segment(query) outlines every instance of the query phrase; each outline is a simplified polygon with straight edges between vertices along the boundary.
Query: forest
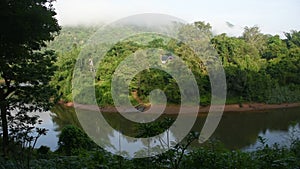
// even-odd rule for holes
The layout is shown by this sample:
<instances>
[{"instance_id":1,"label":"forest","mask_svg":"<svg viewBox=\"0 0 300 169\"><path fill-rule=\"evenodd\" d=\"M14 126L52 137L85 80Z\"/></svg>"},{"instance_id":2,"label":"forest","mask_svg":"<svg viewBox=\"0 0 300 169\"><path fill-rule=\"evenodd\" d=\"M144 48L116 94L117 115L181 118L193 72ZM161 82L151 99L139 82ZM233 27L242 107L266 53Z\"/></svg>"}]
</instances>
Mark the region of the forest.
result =
<instances>
[{"instance_id":1,"label":"forest","mask_svg":"<svg viewBox=\"0 0 300 169\"><path fill-rule=\"evenodd\" d=\"M227 88L227 104L249 102L273 104L276 103L285 103L298 102L300 99L300 76L299 78L300 62L300 32L295 30L284 33L285 37L283 39L278 35L269 35L261 33L259 27L245 27L242 36L238 37L231 37L224 34L212 35L210 23L196 22L194 24L202 30L204 29L211 38L211 43L216 50L224 68L226 76ZM204 106L210 104L210 83L209 78L201 59L195 58L194 54L186 45L164 37L145 35L146 43L143 44L133 39L116 43L108 52L96 72L95 85L98 105L101 106L113 105L113 101L110 95L110 83L114 71L120 62L127 56L132 54L140 49L155 48L163 49L170 52L169 54L180 57L184 60L195 76L201 96L199 103ZM73 74L73 68L83 45L96 31L97 27L90 27L81 26L77 27L64 27L58 37L47 46L52 49L58 52L58 60L55 64L59 67L51 83L58 89L58 93L65 102L72 101L71 81ZM169 104L179 104L180 100L180 93L175 81L170 75L158 70L150 69L142 72L133 79L130 85L130 91L137 91L138 97L145 103L149 102L148 96L153 89L160 88L167 96ZM132 102L137 104L132 95L130 97ZM88 59L85 59L82 64L88 64ZM164 53L159 54L156 55L163 56Z\"/></svg>"}]
</instances>

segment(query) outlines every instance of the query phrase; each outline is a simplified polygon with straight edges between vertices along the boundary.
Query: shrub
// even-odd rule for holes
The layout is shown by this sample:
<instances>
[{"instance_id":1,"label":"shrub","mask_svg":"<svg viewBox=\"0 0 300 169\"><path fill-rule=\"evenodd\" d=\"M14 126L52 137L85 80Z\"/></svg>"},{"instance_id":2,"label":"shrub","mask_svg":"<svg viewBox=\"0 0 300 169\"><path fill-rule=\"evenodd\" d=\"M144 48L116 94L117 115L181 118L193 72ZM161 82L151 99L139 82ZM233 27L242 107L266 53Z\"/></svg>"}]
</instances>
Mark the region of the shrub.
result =
<instances>
[{"instance_id":1,"label":"shrub","mask_svg":"<svg viewBox=\"0 0 300 169\"><path fill-rule=\"evenodd\" d=\"M59 147L58 151L63 153L67 155L78 155L81 149L82 150L89 150L95 147L95 143L93 143L91 139L87 136L87 134L83 132L80 128L70 125L65 127L64 127L59 137L59 139L58 143Z\"/></svg>"}]
</instances>

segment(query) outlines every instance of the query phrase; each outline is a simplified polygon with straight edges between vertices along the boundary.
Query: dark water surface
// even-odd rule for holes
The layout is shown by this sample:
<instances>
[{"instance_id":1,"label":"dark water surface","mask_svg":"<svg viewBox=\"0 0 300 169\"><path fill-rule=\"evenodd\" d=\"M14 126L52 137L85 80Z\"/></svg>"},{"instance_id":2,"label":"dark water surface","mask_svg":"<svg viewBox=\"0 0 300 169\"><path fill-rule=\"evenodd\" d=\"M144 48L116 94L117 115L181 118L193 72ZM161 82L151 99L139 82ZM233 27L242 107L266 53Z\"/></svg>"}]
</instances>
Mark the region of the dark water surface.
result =
<instances>
[{"instance_id":1,"label":"dark water surface","mask_svg":"<svg viewBox=\"0 0 300 169\"><path fill-rule=\"evenodd\" d=\"M219 140L229 149L239 149L249 151L254 150L261 145L258 139L259 136L264 137L269 145L276 143L283 146L289 146L292 137L300 137L300 107L296 108L281 109L253 112L240 112L224 113L220 123L212 138ZM49 146L53 150L57 149L58 136L63 127L70 124L80 126L80 124L78 120L74 109L60 105L55 106L51 112L44 112L39 114L44 122L38 127L44 127L50 130L49 131L46 136L43 136L39 139L36 147L43 145ZM105 113L104 115L111 126L117 128L121 128L121 132L132 134L134 126L129 121L125 120L121 116L116 113ZM196 131L201 131L203 125L206 118L205 116L198 116L196 122L191 130ZM117 134L113 131L108 131L107 141L113 142L117 140ZM194 146L200 146L199 144L195 143ZM175 118L177 116L169 116ZM185 118L193 118L188 116Z\"/></svg>"}]
</instances>

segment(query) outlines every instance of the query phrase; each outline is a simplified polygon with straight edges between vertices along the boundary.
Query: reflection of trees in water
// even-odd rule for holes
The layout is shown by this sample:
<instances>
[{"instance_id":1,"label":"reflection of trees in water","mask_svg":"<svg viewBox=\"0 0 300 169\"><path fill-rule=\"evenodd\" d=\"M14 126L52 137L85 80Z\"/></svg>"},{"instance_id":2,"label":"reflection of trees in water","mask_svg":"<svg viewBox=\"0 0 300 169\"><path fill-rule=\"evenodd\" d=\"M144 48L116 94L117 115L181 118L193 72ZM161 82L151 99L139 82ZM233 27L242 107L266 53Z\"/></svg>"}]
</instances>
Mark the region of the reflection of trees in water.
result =
<instances>
[{"instance_id":1,"label":"reflection of trees in water","mask_svg":"<svg viewBox=\"0 0 300 169\"><path fill-rule=\"evenodd\" d=\"M242 112L224 113L220 123L218 127L212 137L217 139L221 141L227 148L234 149L240 149L248 146L253 144L257 142L257 139L260 133L265 133L268 129L270 132L275 131L282 131L287 132L293 121L300 122L300 108L288 108L290 109L285 109L271 110L263 112ZM200 131L202 127L203 123L196 122L193 128L194 131ZM198 118L201 121L205 120L203 116L202 120Z\"/></svg>"},{"instance_id":2,"label":"reflection of trees in water","mask_svg":"<svg viewBox=\"0 0 300 169\"><path fill-rule=\"evenodd\" d=\"M120 137L119 132L127 136L136 137L138 133L137 128L138 128L137 123L134 123L128 120L117 113L102 113L106 121L103 121L103 119L99 118L99 112L92 111L86 110L82 110L76 109L76 113L74 108L66 107L61 105L57 105L52 111L56 115L52 115L52 119L57 125L56 131L61 131L63 127L67 125L75 125L83 128L86 133L99 145L108 149L112 149L116 152L124 150L125 147L122 147L117 144L112 145L112 142L117 143L122 140L123 144L125 142L135 142L138 140L134 138L124 137ZM142 148L147 148L148 144L147 142L142 142L138 145ZM78 115L80 122L80 124L77 118ZM127 152L121 152L123 154ZM107 124L108 121L109 127ZM173 137L172 135L169 137Z\"/></svg>"},{"instance_id":3,"label":"reflection of trees in water","mask_svg":"<svg viewBox=\"0 0 300 169\"><path fill-rule=\"evenodd\" d=\"M77 118L75 110L71 107L67 107L63 105L59 104L52 108L51 112L55 114L51 114L52 120L57 126L54 130L56 131L60 131L62 130L64 126L71 125L78 126L76 127L82 128Z\"/></svg>"},{"instance_id":4,"label":"reflection of trees in water","mask_svg":"<svg viewBox=\"0 0 300 169\"><path fill-rule=\"evenodd\" d=\"M110 138L108 137L113 136L113 131L109 126L105 125L107 123L101 118L100 117L100 113L95 111L85 110L76 109L76 114L80 120L81 125L83 129L93 141L102 147L111 148L115 149L111 143Z\"/></svg>"},{"instance_id":5,"label":"reflection of trees in water","mask_svg":"<svg viewBox=\"0 0 300 169\"><path fill-rule=\"evenodd\" d=\"M105 118L109 125L115 129L116 130L128 136L135 137L137 132L136 129L136 127L137 123L132 122L124 117L118 113L103 113L104 118Z\"/></svg>"},{"instance_id":6,"label":"reflection of trees in water","mask_svg":"<svg viewBox=\"0 0 300 169\"><path fill-rule=\"evenodd\" d=\"M111 148L113 149L117 149L120 147L113 147L110 143L112 139L118 139L118 135L109 127L99 118L99 112L97 112L86 110L82 110L76 109L77 113L76 113L74 108L70 107L67 107L63 105L57 105L51 110L54 114L51 115L53 122L57 125L54 131L61 131L65 126L69 125L73 125L82 128L93 140L95 142L99 144L103 147ZM133 133L134 128L132 123L131 125L126 119L120 117L115 113L109 113L109 115L106 115L108 121L110 125L117 130L123 133ZM77 117L78 115L80 118L80 123ZM84 122L84 126L80 125Z\"/></svg>"},{"instance_id":7,"label":"reflection of trees in water","mask_svg":"<svg viewBox=\"0 0 300 169\"><path fill-rule=\"evenodd\" d=\"M283 131L287 133L292 121L300 122L300 108L290 108L288 109L271 110L266 112L244 112L224 113L220 123L216 131L212 137L221 141L227 148L234 149L240 149L256 143L259 134L268 131ZM112 147L111 142L112 139L118 140L119 136L110 127L103 125L107 122L100 121L98 112L93 112L86 110L81 110L78 114L81 120L86 122L85 128L93 132L88 134L92 135L96 142L101 142L102 146L112 148L118 150L120 147ZM51 110L56 115L52 115L52 120L57 126L56 131L60 131L65 126L70 124L81 127L76 114L74 108L67 107L60 105L58 105ZM116 130L128 136L135 137L137 133L137 128L136 124L124 118L120 115L116 113L102 113L108 123ZM200 132L206 118L205 116L199 116L191 131ZM131 142L136 140L128 140L124 136L125 141ZM176 134L172 133L172 137L177 138ZM142 143L143 146L147 147L148 143ZM176 118L176 116L169 115L170 118ZM195 142L194 146L199 146L199 143ZM193 118L188 116L185 118Z\"/></svg>"}]
</instances>

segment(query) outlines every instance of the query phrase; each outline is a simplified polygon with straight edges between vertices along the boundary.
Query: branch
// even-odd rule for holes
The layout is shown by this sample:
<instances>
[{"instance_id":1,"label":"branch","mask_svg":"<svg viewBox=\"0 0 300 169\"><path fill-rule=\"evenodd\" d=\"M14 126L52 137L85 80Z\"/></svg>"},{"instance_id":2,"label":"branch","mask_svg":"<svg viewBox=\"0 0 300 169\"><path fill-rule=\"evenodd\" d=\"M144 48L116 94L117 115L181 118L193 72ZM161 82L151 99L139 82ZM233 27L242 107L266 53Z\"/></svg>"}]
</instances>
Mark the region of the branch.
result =
<instances>
[{"instance_id":1,"label":"branch","mask_svg":"<svg viewBox=\"0 0 300 169\"><path fill-rule=\"evenodd\" d=\"M11 96L16 90L16 87L12 86L11 85L11 80L10 80L6 78L4 78L6 87L7 87L7 91L5 92L3 92L3 96L5 96L2 98L6 99L6 98Z\"/></svg>"}]
</instances>

